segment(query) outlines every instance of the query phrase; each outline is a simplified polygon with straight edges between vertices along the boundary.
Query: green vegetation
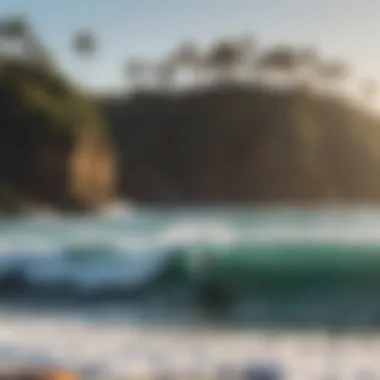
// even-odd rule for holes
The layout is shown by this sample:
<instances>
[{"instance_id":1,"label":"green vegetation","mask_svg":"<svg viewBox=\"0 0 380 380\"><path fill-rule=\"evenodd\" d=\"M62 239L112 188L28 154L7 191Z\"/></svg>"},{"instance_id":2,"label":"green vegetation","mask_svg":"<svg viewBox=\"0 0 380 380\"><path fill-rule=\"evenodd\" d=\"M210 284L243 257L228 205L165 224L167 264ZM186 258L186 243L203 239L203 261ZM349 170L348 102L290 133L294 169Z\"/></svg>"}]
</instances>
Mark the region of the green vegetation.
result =
<instances>
[{"instance_id":1,"label":"green vegetation","mask_svg":"<svg viewBox=\"0 0 380 380\"><path fill-rule=\"evenodd\" d=\"M56 203L72 202L75 196L70 193L75 181L73 175L75 164L73 156L82 146L95 145L100 149L102 145L107 144L106 133L102 120L95 106L56 72L40 65L3 57L0 61L0 165L2 181L16 189L20 189L33 199L42 199Z\"/></svg>"},{"instance_id":2,"label":"green vegetation","mask_svg":"<svg viewBox=\"0 0 380 380\"><path fill-rule=\"evenodd\" d=\"M2 113L2 124L12 124L12 128L37 128L45 133L75 135L85 127L91 128L94 132L102 129L101 120L94 107L85 97L76 91L65 81L56 74L38 65L7 59L3 59L0 65L0 95L1 103L8 114Z\"/></svg>"}]
</instances>

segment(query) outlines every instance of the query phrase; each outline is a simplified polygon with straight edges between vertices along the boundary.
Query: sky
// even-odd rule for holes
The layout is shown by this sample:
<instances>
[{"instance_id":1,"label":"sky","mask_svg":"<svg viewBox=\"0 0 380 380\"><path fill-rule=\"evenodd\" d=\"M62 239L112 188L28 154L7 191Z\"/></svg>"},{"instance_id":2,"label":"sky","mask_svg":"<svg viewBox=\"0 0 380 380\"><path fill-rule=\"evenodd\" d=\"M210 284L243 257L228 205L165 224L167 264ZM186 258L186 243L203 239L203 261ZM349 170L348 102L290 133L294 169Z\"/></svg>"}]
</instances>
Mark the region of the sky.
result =
<instances>
[{"instance_id":1,"label":"sky","mask_svg":"<svg viewBox=\"0 0 380 380\"><path fill-rule=\"evenodd\" d=\"M123 64L129 59L137 56L152 59L157 59L183 40L191 38L206 48L212 41L224 36L239 37L253 34L263 48L275 43L292 43L317 46L327 58L341 58L349 62L356 73L363 77L373 77L380 81L380 42L377 37L379 30L380 0L63 0L0 0L0 17L16 14L26 15L43 42L57 58L63 68L75 79L94 88L109 90L123 88ZM82 29L89 29L95 31L99 46L96 60L90 64L76 58L71 49L71 38L74 32Z\"/></svg>"}]
</instances>

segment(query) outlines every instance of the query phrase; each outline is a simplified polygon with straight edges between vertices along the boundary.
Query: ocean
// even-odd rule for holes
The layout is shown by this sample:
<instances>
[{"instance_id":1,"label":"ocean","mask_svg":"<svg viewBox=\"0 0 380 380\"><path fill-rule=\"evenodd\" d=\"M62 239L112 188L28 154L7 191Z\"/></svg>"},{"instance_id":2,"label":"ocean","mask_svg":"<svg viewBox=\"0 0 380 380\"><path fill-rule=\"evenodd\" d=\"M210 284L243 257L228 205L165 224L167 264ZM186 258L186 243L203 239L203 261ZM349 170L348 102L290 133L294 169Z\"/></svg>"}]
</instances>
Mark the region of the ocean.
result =
<instances>
[{"instance_id":1,"label":"ocean","mask_svg":"<svg viewBox=\"0 0 380 380\"><path fill-rule=\"evenodd\" d=\"M380 210L369 207L310 209L290 207L279 208L252 207L223 209L201 208L135 208L123 207L91 216L43 214L0 218L0 365L60 365L72 368L90 378L110 378L124 375L178 378L182 376L201 378L249 378L247 374L260 367L289 379L321 378L328 375L343 379L355 379L365 375L380 376L380 366L376 359L380 353Z\"/></svg>"}]
</instances>

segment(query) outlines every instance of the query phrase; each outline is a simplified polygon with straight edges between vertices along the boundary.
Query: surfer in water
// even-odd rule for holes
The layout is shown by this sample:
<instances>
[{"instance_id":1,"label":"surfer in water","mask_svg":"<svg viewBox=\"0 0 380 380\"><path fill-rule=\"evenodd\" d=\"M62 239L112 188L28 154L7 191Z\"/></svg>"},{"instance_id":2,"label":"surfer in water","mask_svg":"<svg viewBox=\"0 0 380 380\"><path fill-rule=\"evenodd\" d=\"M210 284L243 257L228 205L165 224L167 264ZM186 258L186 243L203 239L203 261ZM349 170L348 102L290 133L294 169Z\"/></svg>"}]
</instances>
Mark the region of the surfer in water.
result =
<instances>
[{"instance_id":1,"label":"surfer in water","mask_svg":"<svg viewBox=\"0 0 380 380\"><path fill-rule=\"evenodd\" d=\"M218 309L224 306L226 301L226 298L220 283L220 281L218 281L215 264L215 261L211 254L207 252L202 252L202 258L199 264L199 273L197 287L197 301L202 308L209 310L213 310Z\"/></svg>"}]
</instances>

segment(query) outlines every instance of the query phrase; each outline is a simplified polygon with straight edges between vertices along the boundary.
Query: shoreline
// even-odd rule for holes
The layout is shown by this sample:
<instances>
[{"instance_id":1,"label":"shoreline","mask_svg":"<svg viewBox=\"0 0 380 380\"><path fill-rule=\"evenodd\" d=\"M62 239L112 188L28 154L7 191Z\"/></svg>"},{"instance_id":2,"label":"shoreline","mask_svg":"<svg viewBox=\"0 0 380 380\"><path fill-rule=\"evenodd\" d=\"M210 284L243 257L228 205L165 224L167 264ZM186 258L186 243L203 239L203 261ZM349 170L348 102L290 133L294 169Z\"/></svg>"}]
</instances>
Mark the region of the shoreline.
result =
<instances>
[{"instance_id":1,"label":"shoreline","mask_svg":"<svg viewBox=\"0 0 380 380\"><path fill-rule=\"evenodd\" d=\"M204 374L210 374L225 366L241 370L257 363L274 363L284 368L290 379L309 373L312 365L313 374L323 376L328 368L331 349L337 354L336 370L341 373L349 372L353 373L365 368L379 374L378 356L380 352L380 334L344 334L334 337L325 332L319 331L304 333L297 333L290 331L259 331L255 330L236 332L189 329L177 329L169 327L107 324L91 323L54 316L33 316L23 313L1 311L0 316L0 370L10 365L25 366L60 366L78 373L84 373L95 370L111 378L118 375L154 376L164 370L184 374L193 369L198 369Z\"/></svg>"}]
</instances>

